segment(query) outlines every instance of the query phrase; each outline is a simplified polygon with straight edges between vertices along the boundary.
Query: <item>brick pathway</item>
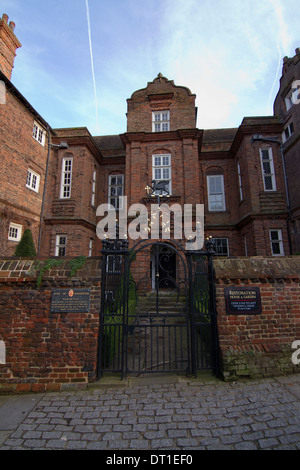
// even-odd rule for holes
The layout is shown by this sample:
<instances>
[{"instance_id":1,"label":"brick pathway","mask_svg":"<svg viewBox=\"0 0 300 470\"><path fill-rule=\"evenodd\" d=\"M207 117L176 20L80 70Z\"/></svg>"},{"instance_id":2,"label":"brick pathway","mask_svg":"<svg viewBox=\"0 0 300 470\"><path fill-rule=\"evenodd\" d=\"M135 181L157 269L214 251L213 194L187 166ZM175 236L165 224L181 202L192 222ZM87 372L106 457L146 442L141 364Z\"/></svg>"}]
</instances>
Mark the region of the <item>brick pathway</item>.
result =
<instances>
[{"instance_id":1,"label":"brick pathway","mask_svg":"<svg viewBox=\"0 0 300 470\"><path fill-rule=\"evenodd\" d=\"M275 379L269 379L230 384L216 381L210 383L184 379L168 380L172 383L160 383L149 377L143 380L130 381L117 385L108 384L82 391L68 391L40 395L36 404L0 446L0 450L11 449L56 449L149 450L153 451L172 450L192 450L205 449L209 450L226 449L230 450L255 449L291 449L300 450L300 397L291 393L285 384ZM300 376L296 377L296 386L300 385Z\"/></svg>"}]
</instances>

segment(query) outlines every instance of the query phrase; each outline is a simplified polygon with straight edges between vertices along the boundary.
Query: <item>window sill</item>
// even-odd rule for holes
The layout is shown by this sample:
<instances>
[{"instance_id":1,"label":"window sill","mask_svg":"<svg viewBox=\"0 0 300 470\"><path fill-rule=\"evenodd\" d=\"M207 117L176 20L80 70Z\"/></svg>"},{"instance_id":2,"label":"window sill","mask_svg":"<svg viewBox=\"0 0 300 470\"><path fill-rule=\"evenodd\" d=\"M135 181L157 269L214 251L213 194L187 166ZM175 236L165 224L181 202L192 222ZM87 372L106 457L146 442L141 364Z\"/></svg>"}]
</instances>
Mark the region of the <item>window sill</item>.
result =
<instances>
[{"instance_id":1,"label":"window sill","mask_svg":"<svg viewBox=\"0 0 300 470\"><path fill-rule=\"evenodd\" d=\"M208 208L208 213L213 214L228 213L229 211L225 209L221 210L209 210Z\"/></svg>"},{"instance_id":2,"label":"window sill","mask_svg":"<svg viewBox=\"0 0 300 470\"><path fill-rule=\"evenodd\" d=\"M36 193L37 195L39 192L39 190L37 190L26 185L26 188Z\"/></svg>"}]
</instances>

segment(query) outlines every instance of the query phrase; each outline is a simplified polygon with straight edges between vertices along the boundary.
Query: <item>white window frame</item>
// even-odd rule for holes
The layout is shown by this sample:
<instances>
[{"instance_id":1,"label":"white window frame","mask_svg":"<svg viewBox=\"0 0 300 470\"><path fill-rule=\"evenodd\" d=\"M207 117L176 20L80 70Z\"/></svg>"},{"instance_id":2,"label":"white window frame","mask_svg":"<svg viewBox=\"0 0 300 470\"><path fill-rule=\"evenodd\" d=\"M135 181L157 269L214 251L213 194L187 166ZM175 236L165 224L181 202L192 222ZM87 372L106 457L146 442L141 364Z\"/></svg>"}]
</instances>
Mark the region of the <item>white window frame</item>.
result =
<instances>
[{"instance_id":1,"label":"white window frame","mask_svg":"<svg viewBox=\"0 0 300 470\"><path fill-rule=\"evenodd\" d=\"M282 237L282 230L280 229L271 229L270 228L269 233L271 248L272 256L284 256L283 242ZM278 251L280 252L276 253L274 251L274 246L275 244L278 245L279 250L275 250ZM277 238L272 238L272 232L277 234Z\"/></svg>"},{"instance_id":2,"label":"white window frame","mask_svg":"<svg viewBox=\"0 0 300 470\"><path fill-rule=\"evenodd\" d=\"M237 164L238 174L239 187L240 201L243 201L243 192L242 183L241 172L240 165L239 163Z\"/></svg>"},{"instance_id":3,"label":"white window frame","mask_svg":"<svg viewBox=\"0 0 300 470\"><path fill-rule=\"evenodd\" d=\"M26 185L27 188L36 192L37 194L39 190L40 179L40 175L29 168L27 172L27 176Z\"/></svg>"},{"instance_id":4,"label":"white window frame","mask_svg":"<svg viewBox=\"0 0 300 470\"><path fill-rule=\"evenodd\" d=\"M93 172L92 189L91 205L94 206L95 206L95 202L96 186L96 168L94 168Z\"/></svg>"},{"instance_id":5,"label":"white window frame","mask_svg":"<svg viewBox=\"0 0 300 470\"><path fill-rule=\"evenodd\" d=\"M274 164L272 149L271 147L263 147L259 149L260 154L261 166L262 175L264 187L264 191L269 192L276 191L276 182ZM269 163L270 167L270 172L266 172L263 163ZM272 188L267 188L266 181L267 178L271 178L270 179L272 185ZM263 152L267 152L266 151L268 152L268 159L262 158L264 157Z\"/></svg>"},{"instance_id":6,"label":"white window frame","mask_svg":"<svg viewBox=\"0 0 300 470\"><path fill-rule=\"evenodd\" d=\"M32 137L43 146L45 145L45 143L46 131L36 122L34 122L33 126Z\"/></svg>"},{"instance_id":7,"label":"white window frame","mask_svg":"<svg viewBox=\"0 0 300 470\"><path fill-rule=\"evenodd\" d=\"M216 212L225 211L226 209L225 196L224 179L224 175L220 174L218 175L207 175L207 180L208 202L208 208L210 212ZM220 178L221 186L221 190L219 191L212 192L211 189L211 180L216 178ZM214 196L217 197L222 198L218 201L217 200L213 201L212 200ZM218 207L213 205L215 205L216 204L220 206Z\"/></svg>"},{"instance_id":8,"label":"white window frame","mask_svg":"<svg viewBox=\"0 0 300 470\"><path fill-rule=\"evenodd\" d=\"M169 195L172 195L172 171L171 164L172 166L171 154L153 154L152 157L152 180L155 180L156 183L160 181L169 181L168 188ZM157 191L158 196L160 191ZM160 171L160 174L156 173Z\"/></svg>"},{"instance_id":9,"label":"white window frame","mask_svg":"<svg viewBox=\"0 0 300 470\"><path fill-rule=\"evenodd\" d=\"M120 197L124 195L124 175L122 174L112 174L114 175L109 175L108 190L108 203L112 205L115 209L123 209L123 198L119 199ZM121 178L122 182L123 183L117 184L112 184L112 179L115 178ZM114 187L117 191L118 192L116 193L121 192L121 194L112 194L112 191ZM121 187L121 191L117 189Z\"/></svg>"},{"instance_id":10,"label":"white window frame","mask_svg":"<svg viewBox=\"0 0 300 470\"><path fill-rule=\"evenodd\" d=\"M228 238L224 237L221 237L217 238L213 237L213 247L215 251L215 256L219 256L228 257L229 255L229 245ZM224 245L224 240L226 243L226 253L218 253L217 248L221 248L223 251Z\"/></svg>"},{"instance_id":11,"label":"white window frame","mask_svg":"<svg viewBox=\"0 0 300 470\"><path fill-rule=\"evenodd\" d=\"M91 257L92 255L93 245L93 241L95 241L91 238L90 237L89 244L89 252L88 256Z\"/></svg>"},{"instance_id":12,"label":"white window frame","mask_svg":"<svg viewBox=\"0 0 300 470\"><path fill-rule=\"evenodd\" d=\"M11 222L9 227L8 234L8 239L9 241L18 242L21 240L22 232L22 225L16 224L12 222Z\"/></svg>"},{"instance_id":13,"label":"white window frame","mask_svg":"<svg viewBox=\"0 0 300 470\"><path fill-rule=\"evenodd\" d=\"M58 257L66 256L67 240L67 235L65 234L57 234L56 237L55 256L60 256ZM60 250L64 250L64 252L62 255L60 251Z\"/></svg>"},{"instance_id":14,"label":"white window frame","mask_svg":"<svg viewBox=\"0 0 300 470\"><path fill-rule=\"evenodd\" d=\"M294 125L292 121L289 121L287 125L284 128L284 130L282 134L282 142L285 143L294 133Z\"/></svg>"},{"instance_id":15,"label":"white window frame","mask_svg":"<svg viewBox=\"0 0 300 470\"><path fill-rule=\"evenodd\" d=\"M155 132L166 132L170 130L170 111L168 110L163 110L161 111L153 111L152 114L152 131Z\"/></svg>"},{"instance_id":16,"label":"white window frame","mask_svg":"<svg viewBox=\"0 0 300 470\"><path fill-rule=\"evenodd\" d=\"M73 158L71 157L64 157L62 161L62 166L61 185L60 198L65 199L69 199L71 196L72 179L73 163Z\"/></svg>"},{"instance_id":17,"label":"white window frame","mask_svg":"<svg viewBox=\"0 0 300 470\"><path fill-rule=\"evenodd\" d=\"M291 108L293 105L292 97L293 91L294 90L290 90L288 94L286 96L284 100L285 100L286 113L287 112L291 109Z\"/></svg>"},{"instance_id":18,"label":"white window frame","mask_svg":"<svg viewBox=\"0 0 300 470\"><path fill-rule=\"evenodd\" d=\"M245 256L248 256L248 250L247 241L247 237L245 233L244 238L244 244Z\"/></svg>"}]
</instances>

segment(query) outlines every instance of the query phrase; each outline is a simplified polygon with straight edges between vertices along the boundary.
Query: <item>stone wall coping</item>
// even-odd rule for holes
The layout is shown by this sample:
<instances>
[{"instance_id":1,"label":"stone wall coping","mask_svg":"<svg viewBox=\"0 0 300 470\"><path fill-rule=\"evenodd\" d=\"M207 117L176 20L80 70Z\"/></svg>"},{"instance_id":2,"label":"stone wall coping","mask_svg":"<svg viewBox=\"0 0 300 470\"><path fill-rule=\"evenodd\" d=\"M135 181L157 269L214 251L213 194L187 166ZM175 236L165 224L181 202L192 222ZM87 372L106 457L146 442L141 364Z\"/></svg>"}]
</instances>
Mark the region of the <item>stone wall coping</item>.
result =
<instances>
[{"instance_id":1,"label":"stone wall coping","mask_svg":"<svg viewBox=\"0 0 300 470\"><path fill-rule=\"evenodd\" d=\"M219 258L215 258L214 261L215 280L228 279L252 279L295 279L300 280L300 256L278 257L257 257Z\"/></svg>"},{"instance_id":2,"label":"stone wall coping","mask_svg":"<svg viewBox=\"0 0 300 470\"><path fill-rule=\"evenodd\" d=\"M72 261L76 260L76 257L56 258L47 258L43 257L39 258L28 258L6 257L0 257L0 282L29 282L36 279L41 269L46 266L49 260L53 260L61 262L59 265L49 265L49 269L42 274L44 279L56 277L57 278L68 277L72 269ZM101 257L87 257L83 265L78 268L73 277L84 277L100 279L101 275Z\"/></svg>"}]
</instances>

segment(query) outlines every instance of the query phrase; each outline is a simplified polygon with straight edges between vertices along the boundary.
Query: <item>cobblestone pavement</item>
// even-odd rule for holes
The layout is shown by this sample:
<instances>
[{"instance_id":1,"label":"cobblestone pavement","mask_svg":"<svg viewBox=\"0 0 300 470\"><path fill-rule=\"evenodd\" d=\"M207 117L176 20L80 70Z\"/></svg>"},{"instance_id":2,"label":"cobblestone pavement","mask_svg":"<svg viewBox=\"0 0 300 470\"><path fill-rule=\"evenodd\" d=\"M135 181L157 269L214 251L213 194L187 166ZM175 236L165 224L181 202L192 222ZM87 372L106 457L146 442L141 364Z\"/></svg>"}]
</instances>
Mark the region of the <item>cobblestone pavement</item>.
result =
<instances>
[{"instance_id":1,"label":"cobblestone pavement","mask_svg":"<svg viewBox=\"0 0 300 470\"><path fill-rule=\"evenodd\" d=\"M183 378L156 379L150 377L143 379L112 383L104 381L98 388L26 396L27 403L18 422L13 429L5 428L3 416L5 411L13 416L13 398L9 397L7 401L0 402L0 450L14 450L21 449L32 450L41 449L56 450L61 449L108 450L149 450L153 451L176 450L219 450L300 449L300 374L291 377L232 383L226 383L216 380L190 380Z\"/></svg>"}]
</instances>

